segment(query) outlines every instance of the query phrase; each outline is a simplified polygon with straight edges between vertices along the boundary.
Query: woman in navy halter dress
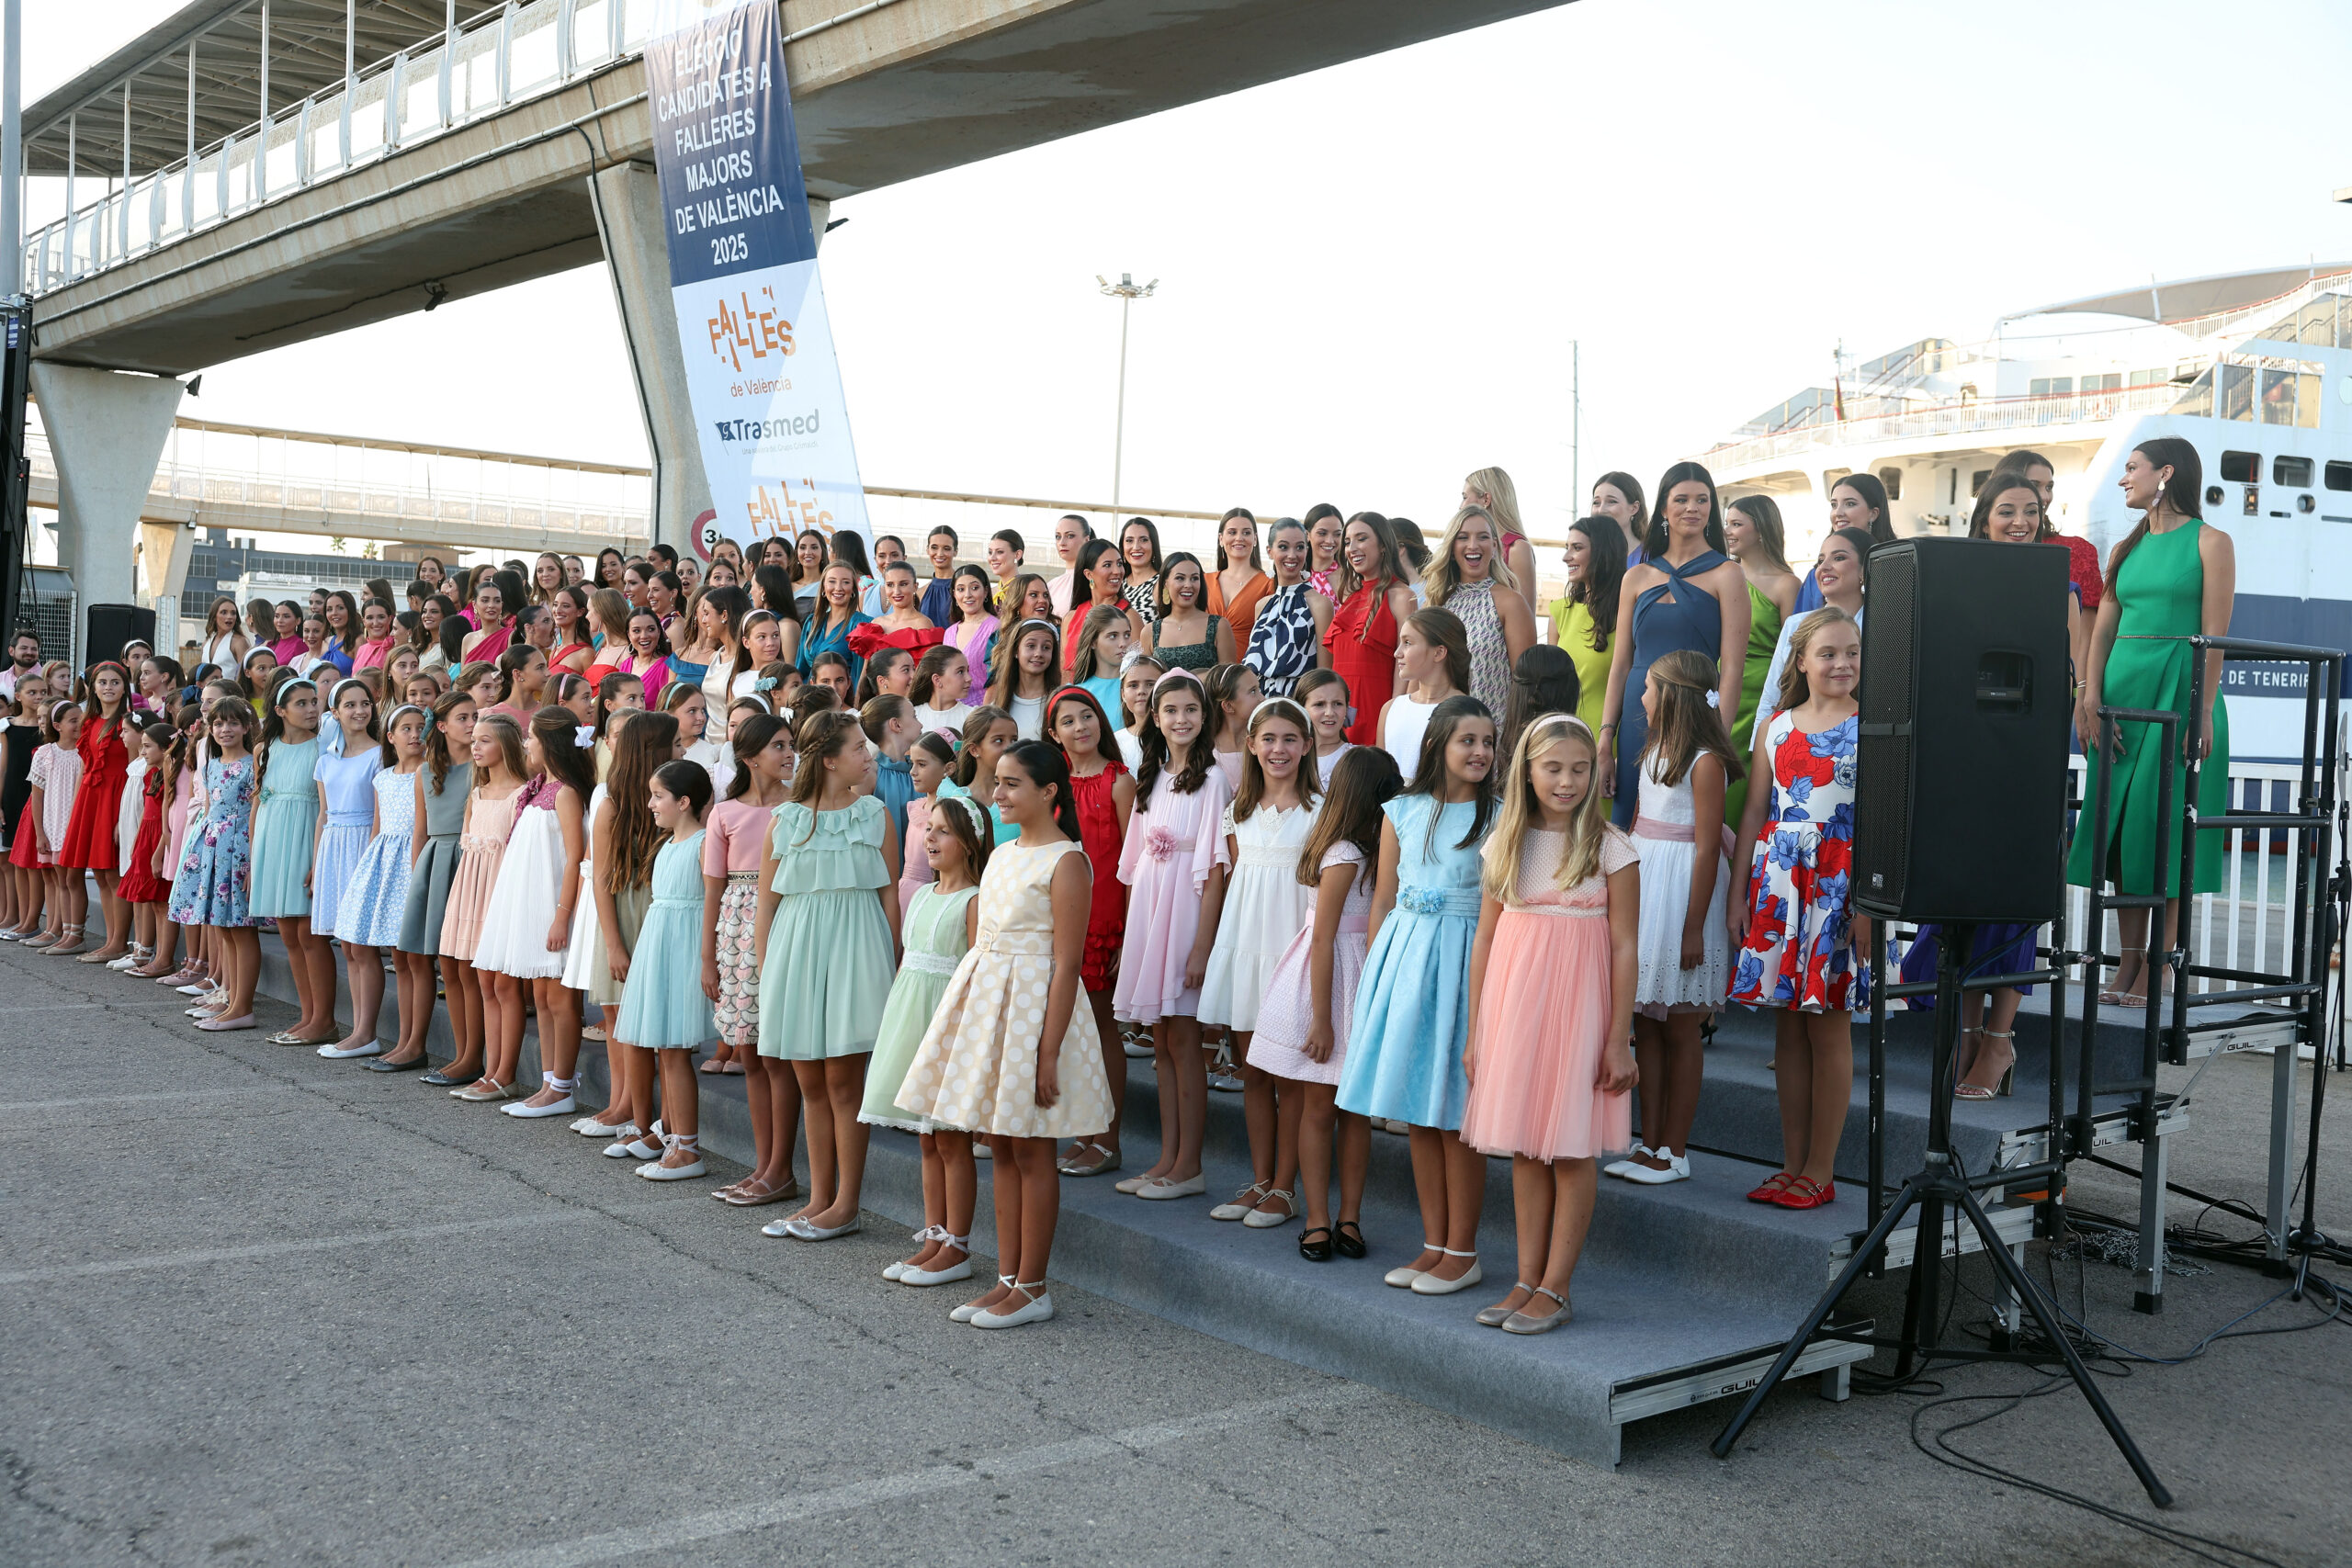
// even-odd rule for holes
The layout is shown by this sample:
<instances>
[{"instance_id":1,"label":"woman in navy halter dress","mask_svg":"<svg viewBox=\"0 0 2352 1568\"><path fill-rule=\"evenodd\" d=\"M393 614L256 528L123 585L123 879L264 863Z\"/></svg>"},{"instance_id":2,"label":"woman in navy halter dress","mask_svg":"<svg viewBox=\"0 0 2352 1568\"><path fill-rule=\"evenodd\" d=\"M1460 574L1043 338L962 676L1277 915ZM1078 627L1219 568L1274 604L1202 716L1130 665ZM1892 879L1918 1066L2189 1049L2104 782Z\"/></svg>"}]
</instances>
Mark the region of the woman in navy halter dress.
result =
<instances>
[{"instance_id":1,"label":"woman in navy halter dress","mask_svg":"<svg viewBox=\"0 0 2352 1568\"><path fill-rule=\"evenodd\" d=\"M1631 626L1631 635L1615 638L1623 679L1614 679L1614 710L1603 714L1604 744L1613 739L1614 795L1611 817L1620 828L1630 828L1637 809L1639 760L1646 740L1647 720L1642 700L1650 663L1674 650L1691 649L1716 662L1720 678L1726 646L1745 651L1750 604L1737 568L1723 551L1719 502L1712 478L1701 465L1686 462L1670 468L1661 482L1643 567L1628 569L1624 590L1632 604L1621 609L1620 626ZM1736 714L1745 660L1730 660L1730 688L1720 710L1726 715ZM1676 497L1677 487L1694 482L1705 487L1703 515L1689 495ZM1679 564L1671 558L1690 543L1702 547ZM1705 580L1719 570L1729 574L1712 586ZM1664 574L1665 581L1648 578L1651 571ZM1728 595L1719 592L1725 581L1731 585Z\"/></svg>"}]
</instances>

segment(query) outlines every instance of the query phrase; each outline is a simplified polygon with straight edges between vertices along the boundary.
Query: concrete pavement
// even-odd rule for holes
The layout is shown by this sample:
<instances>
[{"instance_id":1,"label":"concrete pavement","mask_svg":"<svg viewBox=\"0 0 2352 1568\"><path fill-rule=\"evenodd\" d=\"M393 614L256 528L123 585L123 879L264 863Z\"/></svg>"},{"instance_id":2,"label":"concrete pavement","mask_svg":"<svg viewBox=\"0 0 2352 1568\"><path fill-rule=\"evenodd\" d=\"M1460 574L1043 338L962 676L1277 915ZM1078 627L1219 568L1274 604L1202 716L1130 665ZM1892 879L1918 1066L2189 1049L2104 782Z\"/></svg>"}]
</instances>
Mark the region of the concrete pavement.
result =
<instances>
[{"instance_id":1,"label":"concrete pavement","mask_svg":"<svg viewBox=\"0 0 2352 1568\"><path fill-rule=\"evenodd\" d=\"M4 1182L0 1371L0 1562L376 1564L1204 1562L2150 1563L2174 1555L2090 1515L1932 1465L1908 1441L1916 1398L1776 1399L1728 1465L1705 1454L1724 1404L1634 1425L1614 1473L1064 1288L1055 1325L989 1336L944 1321L955 1292L888 1287L876 1273L903 1243L899 1226L815 1247L760 1238L754 1214L633 1179L582 1138L247 1035L196 1035L156 987L0 948L0 1102L17 1136ZM2199 1360L2111 1382L2109 1393L2183 1503L2167 1522L2296 1564L2330 1562L2352 1521L2340 1461L2352 1430L2352 1328L2225 1341ZM1962 1439L1999 1462L2144 1516L2145 1505L2078 1401L2038 1399ZM2131 1315L2129 1272L2091 1263L2081 1277L2092 1323L2135 1348L2173 1355L2277 1288L2240 1269L2178 1279L2164 1319ZM2180 1179L2210 1190L2256 1196L2264 1062L2217 1064L2203 1122L2175 1154ZM2322 1223L2352 1233L2345 1121L2332 1117ZM1954 1393L2032 1387L2030 1372L1984 1367L1945 1376ZM2247 1326L2282 1326L2317 1314L2282 1303ZM1883 1286L1859 1304L1891 1321L1900 1296ZM2124 1207L2086 1175L2082 1201ZM265 1001L266 1030L291 1014Z\"/></svg>"}]
</instances>

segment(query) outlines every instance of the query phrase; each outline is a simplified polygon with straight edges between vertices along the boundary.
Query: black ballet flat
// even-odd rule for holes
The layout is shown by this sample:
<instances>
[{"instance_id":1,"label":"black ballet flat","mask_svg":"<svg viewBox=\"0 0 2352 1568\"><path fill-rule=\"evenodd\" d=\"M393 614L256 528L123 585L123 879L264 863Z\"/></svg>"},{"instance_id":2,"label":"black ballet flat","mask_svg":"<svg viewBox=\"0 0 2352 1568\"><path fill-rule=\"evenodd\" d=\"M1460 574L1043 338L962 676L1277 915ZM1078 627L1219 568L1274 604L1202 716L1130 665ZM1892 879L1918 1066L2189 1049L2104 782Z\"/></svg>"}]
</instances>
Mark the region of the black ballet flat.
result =
<instances>
[{"instance_id":1,"label":"black ballet flat","mask_svg":"<svg viewBox=\"0 0 2352 1568\"><path fill-rule=\"evenodd\" d=\"M1367 1247L1357 1221L1340 1221L1335 1228L1333 1243L1340 1254L1350 1258L1360 1259L1367 1256Z\"/></svg>"},{"instance_id":2,"label":"black ballet flat","mask_svg":"<svg viewBox=\"0 0 2352 1568\"><path fill-rule=\"evenodd\" d=\"M429 1059L421 1053L417 1057L407 1061L395 1063L386 1058L378 1057L364 1064L366 1070L379 1073L396 1073L418 1070L427 1066Z\"/></svg>"},{"instance_id":3,"label":"black ballet flat","mask_svg":"<svg viewBox=\"0 0 2352 1568\"><path fill-rule=\"evenodd\" d=\"M1328 1261L1333 1257L1333 1245L1332 1233L1329 1227L1316 1227L1302 1233L1297 1243L1298 1251L1304 1259L1318 1263Z\"/></svg>"},{"instance_id":4,"label":"black ballet flat","mask_svg":"<svg viewBox=\"0 0 2352 1568\"><path fill-rule=\"evenodd\" d=\"M483 1075L479 1071L464 1076L452 1076L443 1069L437 1069L421 1077L421 1083L436 1087L461 1087L475 1082Z\"/></svg>"}]
</instances>

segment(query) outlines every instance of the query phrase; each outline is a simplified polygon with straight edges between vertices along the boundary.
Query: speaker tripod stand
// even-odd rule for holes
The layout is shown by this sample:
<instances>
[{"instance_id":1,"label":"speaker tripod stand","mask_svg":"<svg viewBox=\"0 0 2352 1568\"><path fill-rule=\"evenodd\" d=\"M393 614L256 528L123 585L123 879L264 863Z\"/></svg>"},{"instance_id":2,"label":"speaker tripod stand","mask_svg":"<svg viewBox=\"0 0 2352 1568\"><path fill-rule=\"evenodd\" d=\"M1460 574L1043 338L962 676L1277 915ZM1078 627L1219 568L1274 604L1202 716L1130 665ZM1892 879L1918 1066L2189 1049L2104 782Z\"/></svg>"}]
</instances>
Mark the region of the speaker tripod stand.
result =
<instances>
[{"instance_id":1,"label":"speaker tripod stand","mask_svg":"<svg viewBox=\"0 0 2352 1568\"><path fill-rule=\"evenodd\" d=\"M1830 1333L1829 1337L1897 1348L1903 1371L1922 1359L2039 1362L2048 1358L2031 1352L1944 1347L1938 1343L1940 1264L1948 1225L1962 1217L1973 1227L1984 1254L2060 1354L2074 1382L2156 1507L2169 1508L2173 1499L2112 1409L2068 1337L2056 1306L2013 1257L1952 1154L1951 1109L1956 1079L1962 975L1976 928L1969 923L1940 928L1925 1168L1912 1176L1792 1337L1774 1364L1711 1446L1717 1458L1727 1458L1741 1433L1847 1293L1875 1258L1905 1216L1917 1207L1918 1219L1903 1331L1898 1338ZM2004 1171L1995 1181L2007 1186L2018 1173Z\"/></svg>"}]
</instances>

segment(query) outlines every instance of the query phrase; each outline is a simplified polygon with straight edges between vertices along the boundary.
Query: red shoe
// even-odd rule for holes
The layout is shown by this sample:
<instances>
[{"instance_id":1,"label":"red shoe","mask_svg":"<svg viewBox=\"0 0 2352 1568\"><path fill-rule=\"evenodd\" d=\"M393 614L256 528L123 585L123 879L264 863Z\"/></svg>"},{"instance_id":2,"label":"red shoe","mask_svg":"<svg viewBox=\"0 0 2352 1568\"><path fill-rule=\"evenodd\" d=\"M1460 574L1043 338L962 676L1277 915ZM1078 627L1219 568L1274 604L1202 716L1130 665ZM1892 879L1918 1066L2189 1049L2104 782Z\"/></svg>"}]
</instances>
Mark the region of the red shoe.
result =
<instances>
[{"instance_id":1,"label":"red shoe","mask_svg":"<svg viewBox=\"0 0 2352 1568\"><path fill-rule=\"evenodd\" d=\"M1836 1195L1834 1181L1826 1185L1815 1183L1799 1175L1770 1201L1781 1207L1799 1210L1816 1208L1834 1201Z\"/></svg>"},{"instance_id":2,"label":"red shoe","mask_svg":"<svg viewBox=\"0 0 2352 1568\"><path fill-rule=\"evenodd\" d=\"M1783 1171L1773 1174L1746 1195L1748 1201L1765 1204L1778 1204L1781 1196L1794 1179L1792 1173Z\"/></svg>"}]
</instances>

